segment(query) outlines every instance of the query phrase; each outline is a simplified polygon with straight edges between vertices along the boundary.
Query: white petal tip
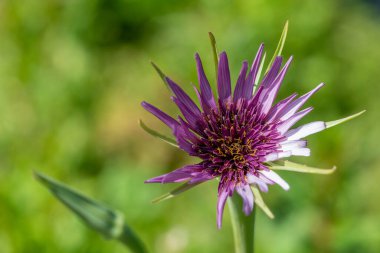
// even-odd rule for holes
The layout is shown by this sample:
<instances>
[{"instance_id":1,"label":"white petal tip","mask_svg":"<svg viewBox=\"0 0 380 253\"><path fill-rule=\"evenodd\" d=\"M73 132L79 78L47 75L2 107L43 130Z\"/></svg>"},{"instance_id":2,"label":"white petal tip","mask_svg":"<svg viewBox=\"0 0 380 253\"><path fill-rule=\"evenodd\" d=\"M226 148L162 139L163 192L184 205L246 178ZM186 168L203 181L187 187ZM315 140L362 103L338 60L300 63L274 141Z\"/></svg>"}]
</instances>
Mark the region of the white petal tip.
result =
<instances>
[{"instance_id":1,"label":"white petal tip","mask_svg":"<svg viewBox=\"0 0 380 253\"><path fill-rule=\"evenodd\" d=\"M277 184L285 190L288 191L290 188L289 184L276 173L272 170L268 171L260 171L260 173L264 175L267 178Z\"/></svg>"}]
</instances>

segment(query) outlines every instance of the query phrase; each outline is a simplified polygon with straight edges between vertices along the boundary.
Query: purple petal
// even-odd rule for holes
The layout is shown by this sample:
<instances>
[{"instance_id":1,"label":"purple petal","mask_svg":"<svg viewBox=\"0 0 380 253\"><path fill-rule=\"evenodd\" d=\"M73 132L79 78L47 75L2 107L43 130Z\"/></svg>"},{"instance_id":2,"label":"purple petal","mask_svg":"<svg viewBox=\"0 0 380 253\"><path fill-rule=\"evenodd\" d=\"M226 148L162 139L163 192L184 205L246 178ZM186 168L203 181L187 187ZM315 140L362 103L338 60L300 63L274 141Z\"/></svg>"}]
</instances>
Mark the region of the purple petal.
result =
<instances>
[{"instance_id":1,"label":"purple petal","mask_svg":"<svg viewBox=\"0 0 380 253\"><path fill-rule=\"evenodd\" d=\"M259 172L258 176L260 180L267 184L271 185L275 184L275 182L269 179L262 174L260 173Z\"/></svg>"},{"instance_id":2,"label":"purple petal","mask_svg":"<svg viewBox=\"0 0 380 253\"><path fill-rule=\"evenodd\" d=\"M242 197L243 201L243 210L244 212L247 216L252 212L254 203L254 197L251 189L249 185L247 184L245 185L239 185L235 188L238 194Z\"/></svg>"},{"instance_id":3,"label":"purple petal","mask_svg":"<svg viewBox=\"0 0 380 253\"><path fill-rule=\"evenodd\" d=\"M260 173L270 180L274 182L280 186L285 190L289 190L290 187L289 186L287 182L281 178L278 174L271 170L269 171L260 171Z\"/></svg>"},{"instance_id":4,"label":"purple petal","mask_svg":"<svg viewBox=\"0 0 380 253\"><path fill-rule=\"evenodd\" d=\"M277 130L282 134L283 134L288 131L288 129L301 119L313 109L312 107L309 107L295 114L288 119L284 121L278 125Z\"/></svg>"},{"instance_id":5,"label":"purple petal","mask_svg":"<svg viewBox=\"0 0 380 253\"><path fill-rule=\"evenodd\" d=\"M197 124L199 121L200 117L195 113L191 110L185 105L179 99L175 97L172 97L172 99L176 104L180 110L187 121L194 130L198 130L198 126Z\"/></svg>"},{"instance_id":6,"label":"purple petal","mask_svg":"<svg viewBox=\"0 0 380 253\"><path fill-rule=\"evenodd\" d=\"M163 178L168 174L164 174L165 175L158 176L147 180L143 183L162 183Z\"/></svg>"},{"instance_id":7,"label":"purple petal","mask_svg":"<svg viewBox=\"0 0 380 253\"><path fill-rule=\"evenodd\" d=\"M275 99L282 82L288 69L293 58L291 56L284 66L280 73L278 74L276 78L273 82L267 86L267 91L265 92L265 96L263 100L262 101L263 105L262 112L265 114L267 114L271 107L274 100Z\"/></svg>"},{"instance_id":8,"label":"purple petal","mask_svg":"<svg viewBox=\"0 0 380 253\"><path fill-rule=\"evenodd\" d=\"M215 102L213 99L213 104L210 105L210 104L205 98L198 90L199 89L194 88L199 101L200 101L200 104L203 110L206 114L210 114L212 109L216 108Z\"/></svg>"},{"instance_id":9,"label":"purple petal","mask_svg":"<svg viewBox=\"0 0 380 253\"><path fill-rule=\"evenodd\" d=\"M181 87L180 87L173 81L170 78L166 77L166 81L167 81L169 86L175 95L182 104L188 108L188 110L192 111L194 115L200 115L201 113L198 107L187 94L183 91Z\"/></svg>"},{"instance_id":10,"label":"purple petal","mask_svg":"<svg viewBox=\"0 0 380 253\"><path fill-rule=\"evenodd\" d=\"M295 129L290 130L284 134L286 135L288 140L297 140L307 136L321 131L327 128L325 122L319 121L315 121L317 122L312 122L301 126Z\"/></svg>"},{"instance_id":11,"label":"purple petal","mask_svg":"<svg viewBox=\"0 0 380 253\"><path fill-rule=\"evenodd\" d=\"M238 99L244 97L244 85L247 71L248 67L248 62L246 61L244 61L235 87L234 94L234 98L233 96L234 102L237 102Z\"/></svg>"},{"instance_id":12,"label":"purple petal","mask_svg":"<svg viewBox=\"0 0 380 253\"><path fill-rule=\"evenodd\" d=\"M196 54L195 57L197 65L198 80L199 80L201 95L204 105L208 107L209 108L215 108L216 104L213 95L212 90L205 74L204 71L201 60L198 54Z\"/></svg>"},{"instance_id":13,"label":"purple petal","mask_svg":"<svg viewBox=\"0 0 380 253\"><path fill-rule=\"evenodd\" d=\"M202 170L204 168L200 165L188 165L183 167L166 174L150 179L145 181L145 183L175 183L185 181L191 179L193 176L199 174Z\"/></svg>"},{"instance_id":14,"label":"purple petal","mask_svg":"<svg viewBox=\"0 0 380 253\"><path fill-rule=\"evenodd\" d=\"M217 225L218 229L220 229L222 225L222 221L224 208L226 201L230 194L230 192L229 187L220 187L219 191L218 192L217 212Z\"/></svg>"},{"instance_id":15,"label":"purple petal","mask_svg":"<svg viewBox=\"0 0 380 253\"><path fill-rule=\"evenodd\" d=\"M246 98L246 99L250 99L252 97L253 89L257 74L258 70L260 66L261 59L264 47L264 44L261 44L259 48L255 58L252 64L250 71L244 84L243 93L242 91L242 96Z\"/></svg>"},{"instance_id":16,"label":"purple petal","mask_svg":"<svg viewBox=\"0 0 380 253\"><path fill-rule=\"evenodd\" d=\"M253 184L258 186L261 191L266 192L268 191L268 185L263 181L256 176L252 174L248 173L250 174L247 174L247 181L249 184Z\"/></svg>"},{"instance_id":17,"label":"purple petal","mask_svg":"<svg viewBox=\"0 0 380 253\"><path fill-rule=\"evenodd\" d=\"M179 125L179 124L176 120L160 110L154 106L144 101L141 104L144 108L155 116L168 126L174 131Z\"/></svg>"},{"instance_id":18,"label":"purple petal","mask_svg":"<svg viewBox=\"0 0 380 253\"><path fill-rule=\"evenodd\" d=\"M271 153L267 155L264 158L266 163L267 162L274 161L282 158L289 157L293 154L292 153L291 151L285 151L283 152L277 152Z\"/></svg>"},{"instance_id":19,"label":"purple petal","mask_svg":"<svg viewBox=\"0 0 380 253\"><path fill-rule=\"evenodd\" d=\"M282 62L282 58L281 56L277 56L274 61L272 65L272 66L268 72L264 77L263 81L261 82L261 86L266 87L272 83L276 77L281 67Z\"/></svg>"},{"instance_id":20,"label":"purple petal","mask_svg":"<svg viewBox=\"0 0 380 253\"><path fill-rule=\"evenodd\" d=\"M273 107L270 110L267 116L266 120L269 122L273 121L277 117L278 113L282 111L282 109L288 105L297 95L296 93L295 93L290 96L284 99L279 102Z\"/></svg>"},{"instance_id":21,"label":"purple petal","mask_svg":"<svg viewBox=\"0 0 380 253\"><path fill-rule=\"evenodd\" d=\"M193 143L197 143L199 140L197 136L192 131L191 132L189 128L192 128L187 124L189 123L185 122L179 115L178 120L180 122L184 137Z\"/></svg>"},{"instance_id":22,"label":"purple petal","mask_svg":"<svg viewBox=\"0 0 380 253\"><path fill-rule=\"evenodd\" d=\"M185 137L183 133L180 134L176 134L177 144L178 142L179 147L190 155L194 156L195 155L198 153L193 149L193 144L188 141Z\"/></svg>"},{"instance_id":23,"label":"purple petal","mask_svg":"<svg viewBox=\"0 0 380 253\"><path fill-rule=\"evenodd\" d=\"M193 177L189 182L189 184L199 183L207 181L215 178L215 177L206 172L202 172L198 174Z\"/></svg>"},{"instance_id":24,"label":"purple petal","mask_svg":"<svg viewBox=\"0 0 380 253\"><path fill-rule=\"evenodd\" d=\"M316 92L322 87L324 86L324 83L321 83L315 88L309 92L305 94L288 105L278 114L277 118L278 118L281 120L285 120L287 119L296 113L301 106Z\"/></svg>"},{"instance_id":25,"label":"purple petal","mask_svg":"<svg viewBox=\"0 0 380 253\"><path fill-rule=\"evenodd\" d=\"M218 91L219 97L222 101L230 97L231 95L231 88L230 73L229 69L228 60L226 52L222 52L219 57L218 72L217 85L218 83Z\"/></svg>"}]
</instances>

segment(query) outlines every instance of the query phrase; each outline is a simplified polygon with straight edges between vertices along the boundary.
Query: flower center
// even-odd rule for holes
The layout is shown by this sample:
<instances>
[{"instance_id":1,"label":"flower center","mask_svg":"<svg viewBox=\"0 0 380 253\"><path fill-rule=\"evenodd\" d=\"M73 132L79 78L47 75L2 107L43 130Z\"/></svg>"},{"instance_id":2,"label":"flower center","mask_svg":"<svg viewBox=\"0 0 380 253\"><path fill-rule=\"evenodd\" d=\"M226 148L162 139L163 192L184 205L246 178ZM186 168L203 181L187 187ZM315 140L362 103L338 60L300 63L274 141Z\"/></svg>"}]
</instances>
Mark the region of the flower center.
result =
<instances>
[{"instance_id":1,"label":"flower center","mask_svg":"<svg viewBox=\"0 0 380 253\"><path fill-rule=\"evenodd\" d=\"M242 168L247 163L246 156L254 156L256 152L256 148L254 150L250 144L252 140L247 140L247 143L240 138L234 139L229 136L227 137L218 139L214 144L216 148L211 156L216 160L222 158L226 161L231 161L235 167Z\"/></svg>"},{"instance_id":2,"label":"flower center","mask_svg":"<svg viewBox=\"0 0 380 253\"><path fill-rule=\"evenodd\" d=\"M209 114L203 114L203 134L201 140L195 144L195 150L197 150L197 156L203 160L204 167L210 169L215 176L226 175L235 178L238 182L244 181L245 176L248 172L254 174L266 167L264 164L265 156L275 151L278 147L278 139L280 135L274 126L265 122L265 116L259 114L259 110L256 106L248 101L243 101L240 103L232 103L225 106L221 106L216 110L211 111Z\"/></svg>"}]
</instances>

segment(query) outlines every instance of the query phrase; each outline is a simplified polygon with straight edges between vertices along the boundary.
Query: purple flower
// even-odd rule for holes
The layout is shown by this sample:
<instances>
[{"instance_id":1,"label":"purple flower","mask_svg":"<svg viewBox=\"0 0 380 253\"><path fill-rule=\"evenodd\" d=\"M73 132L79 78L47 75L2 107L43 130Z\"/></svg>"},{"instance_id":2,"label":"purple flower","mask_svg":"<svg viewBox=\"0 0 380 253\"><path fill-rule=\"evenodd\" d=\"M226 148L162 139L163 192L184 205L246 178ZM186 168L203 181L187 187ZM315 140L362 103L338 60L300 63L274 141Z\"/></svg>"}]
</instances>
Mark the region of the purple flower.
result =
<instances>
[{"instance_id":1,"label":"purple flower","mask_svg":"<svg viewBox=\"0 0 380 253\"><path fill-rule=\"evenodd\" d=\"M185 166L166 174L147 180L146 183L169 183L184 182L188 185L195 185L219 177L217 212L217 227L221 227L224 207L227 199L236 191L243 198L243 210L246 215L250 214L253 209L255 198L251 186L267 193L268 185L277 184L285 190L289 189L288 183L272 170L273 162L286 157L295 156L310 156L310 150L304 137L323 130L329 126L326 122L318 121L309 123L292 129L294 125L311 111L312 107L301 110L305 102L325 84L322 83L307 93L299 97L293 94L277 103L274 102L281 84L292 61L291 56L282 67L283 57L277 56L273 63L258 85L255 84L259 78L264 46L261 45L249 70L248 61L244 61L233 92L231 88L231 80L227 54L223 51L219 56L217 78L217 96L214 96L208 80L204 72L201 60L198 54L195 55L200 89L194 88L199 101L200 107L185 93L181 87L168 77L164 76L166 82L173 93L172 99L182 113L176 120L147 102L142 102L142 106L168 126L172 131L179 147L190 155L202 159L199 163Z\"/></svg>"}]
</instances>

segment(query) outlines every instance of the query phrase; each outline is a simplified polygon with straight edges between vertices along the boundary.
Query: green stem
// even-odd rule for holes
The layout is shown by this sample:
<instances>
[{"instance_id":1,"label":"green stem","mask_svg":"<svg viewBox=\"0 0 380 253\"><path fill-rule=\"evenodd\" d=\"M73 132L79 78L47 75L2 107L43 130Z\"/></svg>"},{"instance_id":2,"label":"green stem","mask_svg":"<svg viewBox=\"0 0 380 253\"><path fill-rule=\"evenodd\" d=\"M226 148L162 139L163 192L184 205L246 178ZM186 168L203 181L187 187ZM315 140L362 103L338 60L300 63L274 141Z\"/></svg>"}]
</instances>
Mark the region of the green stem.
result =
<instances>
[{"instance_id":1,"label":"green stem","mask_svg":"<svg viewBox=\"0 0 380 253\"><path fill-rule=\"evenodd\" d=\"M242 210L242 198L235 193L228 201L228 204L230 212L234 238L235 248L235 253L254 253L254 234L255 212L255 207L250 215L246 216Z\"/></svg>"}]
</instances>

